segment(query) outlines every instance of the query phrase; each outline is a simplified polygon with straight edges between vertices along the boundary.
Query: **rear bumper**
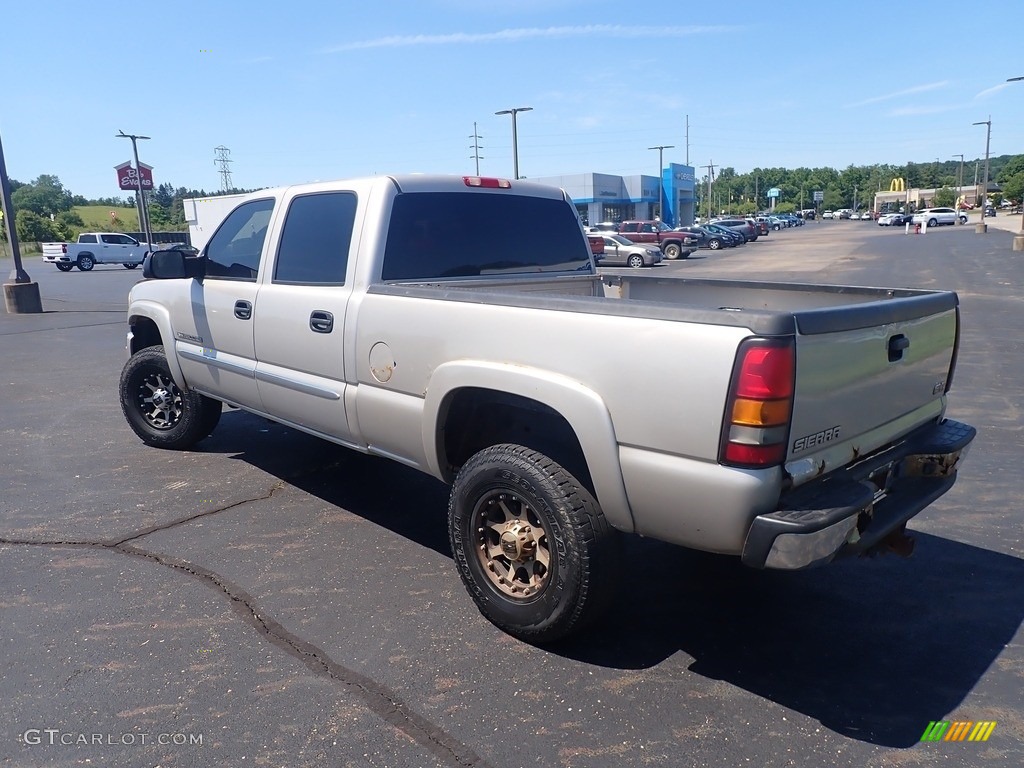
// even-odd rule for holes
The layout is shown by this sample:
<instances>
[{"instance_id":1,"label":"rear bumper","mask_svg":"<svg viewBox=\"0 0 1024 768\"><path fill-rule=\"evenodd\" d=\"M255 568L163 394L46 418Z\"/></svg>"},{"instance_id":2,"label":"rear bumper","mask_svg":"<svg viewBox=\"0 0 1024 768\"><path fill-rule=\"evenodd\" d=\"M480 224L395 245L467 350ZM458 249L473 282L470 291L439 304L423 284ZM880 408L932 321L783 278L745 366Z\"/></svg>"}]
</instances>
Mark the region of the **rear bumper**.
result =
<instances>
[{"instance_id":1,"label":"rear bumper","mask_svg":"<svg viewBox=\"0 0 1024 768\"><path fill-rule=\"evenodd\" d=\"M782 497L779 510L755 518L747 535L742 554L744 564L759 568L798 569L826 563L836 558L867 553L893 533L901 531L906 522L950 489L955 482L959 467L977 432L972 426L946 419L919 429L891 448L836 473L823 480L807 484Z\"/></svg>"}]
</instances>

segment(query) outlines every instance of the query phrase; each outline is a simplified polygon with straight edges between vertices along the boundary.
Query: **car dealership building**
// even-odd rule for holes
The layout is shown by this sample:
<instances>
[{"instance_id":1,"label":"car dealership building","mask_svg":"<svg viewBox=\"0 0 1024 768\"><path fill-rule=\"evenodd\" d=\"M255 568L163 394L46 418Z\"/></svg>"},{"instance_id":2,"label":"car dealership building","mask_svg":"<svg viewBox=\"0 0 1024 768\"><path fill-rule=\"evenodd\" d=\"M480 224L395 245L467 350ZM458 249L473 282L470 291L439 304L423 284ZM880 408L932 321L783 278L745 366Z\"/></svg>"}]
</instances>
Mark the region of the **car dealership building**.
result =
<instances>
[{"instance_id":1,"label":"car dealership building","mask_svg":"<svg viewBox=\"0 0 1024 768\"><path fill-rule=\"evenodd\" d=\"M599 222L660 218L669 225L689 225L693 223L695 212L695 176L693 166L670 163L663 170L661 179L647 175L639 175L626 177L596 173L588 173L547 177L532 177L528 180L563 188L575 203L584 224L595 224Z\"/></svg>"}]
</instances>

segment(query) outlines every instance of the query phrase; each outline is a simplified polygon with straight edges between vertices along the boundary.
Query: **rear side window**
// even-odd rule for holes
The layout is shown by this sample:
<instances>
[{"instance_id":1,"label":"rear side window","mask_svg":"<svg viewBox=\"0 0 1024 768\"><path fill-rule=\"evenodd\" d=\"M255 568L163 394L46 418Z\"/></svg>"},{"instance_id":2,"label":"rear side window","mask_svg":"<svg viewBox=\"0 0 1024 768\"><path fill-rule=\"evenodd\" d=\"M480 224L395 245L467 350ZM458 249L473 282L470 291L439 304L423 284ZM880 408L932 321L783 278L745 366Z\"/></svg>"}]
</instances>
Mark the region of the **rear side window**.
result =
<instances>
[{"instance_id":1,"label":"rear side window","mask_svg":"<svg viewBox=\"0 0 1024 768\"><path fill-rule=\"evenodd\" d=\"M97 239L96 235L92 234L84 234L79 237L79 243L97 243Z\"/></svg>"},{"instance_id":2,"label":"rear side window","mask_svg":"<svg viewBox=\"0 0 1024 768\"><path fill-rule=\"evenodd\" d=\"M575 209L563 200L483 192L447 193L404 193L395 198L392 211L382 270L383 280L423 280L488 275L592 270L588 241L582 236ZM522 228L512 227L513 222L530 222Z\"/></svg>"},{"instance_id":3,"label":"rear side window","mask_svg":"<svg viewBox=\"0 0 1024 768\"><path fill-rule=\"evenodd\" d=\"M355 193L337 192L301 196L294 199L290 206L284 226L275 266L274 282L308 284L344 284L357 200Z\"/></svg>"}]
</instances>

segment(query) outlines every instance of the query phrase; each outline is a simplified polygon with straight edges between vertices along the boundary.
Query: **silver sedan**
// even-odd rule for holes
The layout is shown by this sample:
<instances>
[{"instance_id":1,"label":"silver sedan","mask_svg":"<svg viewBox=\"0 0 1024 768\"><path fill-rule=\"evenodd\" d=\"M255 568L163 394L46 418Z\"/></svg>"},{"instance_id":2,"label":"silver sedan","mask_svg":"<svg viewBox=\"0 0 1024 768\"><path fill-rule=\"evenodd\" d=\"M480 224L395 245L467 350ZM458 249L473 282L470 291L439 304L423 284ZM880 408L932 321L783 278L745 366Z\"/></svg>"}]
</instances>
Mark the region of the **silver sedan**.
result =
<instances>
[{"instance_id":1,"label":"silver sedan","mask_svg":"<svg viewBox=\"0 0 1024 768\"><path fill-rule=\"evenodd\" d=\"M601 233L604 239L605 247L603 258L599 261L599 266L627 266L633 268L649 267L662 262L662 253L658 247L635 243L624 236L612 233Z\"/></svg>"}]
</instances>

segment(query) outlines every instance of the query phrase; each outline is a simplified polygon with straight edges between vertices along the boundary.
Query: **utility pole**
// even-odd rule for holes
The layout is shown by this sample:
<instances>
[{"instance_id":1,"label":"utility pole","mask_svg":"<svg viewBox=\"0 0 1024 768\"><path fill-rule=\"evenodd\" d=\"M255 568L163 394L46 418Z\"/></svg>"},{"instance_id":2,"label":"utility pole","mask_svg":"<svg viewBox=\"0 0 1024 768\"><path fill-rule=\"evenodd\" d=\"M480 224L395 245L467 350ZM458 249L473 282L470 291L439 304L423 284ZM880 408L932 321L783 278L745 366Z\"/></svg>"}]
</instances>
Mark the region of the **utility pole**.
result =
<instances>
[{"instance_id":1,"label":"utility pole","mask_svg":"<svg viewBox=\"0 0 1024 768\"><path fill-rule=\"evenodd\" d=\"M231 151L225 146L222 145L215 148L215 163L219 168L218 172L221 177L221 190L228 193L232 188L231 173L229 165L232 161L229 156Z\"/></svg>"},{"instance_id":2,"label":"utility pole","mask_svg":"<svg viewBox=\"0 0 1024 768\"><path fill-rule=\"evenodd\" d=\"M960 225L960 219L959 215L961 194L963 178L964 153L951 155L954 158L959 157L960 161L957 180L957 194L955 208L957 216L955 224Z\"/></svg>"},{"instance_id":3,"label":"utility pole","mask_svg":"<svg viewBox=\"0 0 1024 768\"><path fill-rule=\"evenodd\" d=\"M140 224L146 236L146 243L151 246L153 245L146 200L142 184L142 177L137 148L137 140L148 140L151 138L147 136L125 134L120 128L117 137L131 139L135 164L138 200L140 201Z\"/></svg>"},{"instance_id":4,"label":"utility pole","mask_svg":"<svg viewBox=\"0 0 1024 768\"><path fill-rule=\"evenodd\" d=\"M985 209L987 205L988 197L989 161L990 138L991 132L991 115L986 121L978 121L971 125L987 125L987 130L983 188L982 192L981 217L981 221L976 227L976 233L983 233L987 232L987 224L985 221Z\"/></svg>"},{"instance_id":5,"label":"utility pole","mask_svg":"<svg viewBox=\"0 0 1024 768\"><path fill-rule=\"evenodd\" d=\"M686 165L689 166L689 130L688 113L686 116L685 153L686 159Z\"/></svg>"},{"instance_id":6,"label":"utility pole","mask_svg":"<svg viewBox=\"0 0 1024 768\"><path fill-rule=\"evenodd\" d=\"M663 191L663 149L674 148L674 145L660 145L653 147L649 147L648 150L658 150L659 154L659 161L657 178L658 182L658 217L664 220L663 207L664 196Z\"/></svg>"},{"instance_id":7,"label":"utility pole","mask_svg":"<svg viewBox=\"0 0 1024 768\"><path fill-rule=\"evenodd\" d=\"M708 220L712 219L712 186L714 166L713 161L709 160L709 164L701 167L708 169L707 198L707 206Z\"/></svg>"},{"instance_id":8,"label":"utility pole","mask_svg":"<svg viewBox=\"0 0 1024 768\"><path fill-rule=\"evenodd\" d=\"M471 147L474 151L474 154L470 157L475 160L476 177L480 175L479 162L482 158L479 153L479 149L483 148L479 145L479 141L482 137L477 134L477 124L474 120L474 132L470 137L475 141Z\"/></svg>"}]
</instances>

